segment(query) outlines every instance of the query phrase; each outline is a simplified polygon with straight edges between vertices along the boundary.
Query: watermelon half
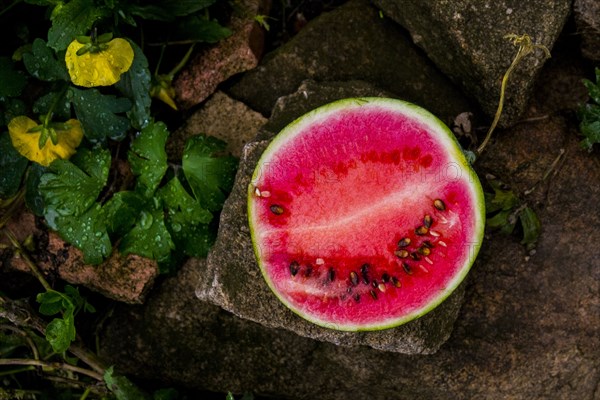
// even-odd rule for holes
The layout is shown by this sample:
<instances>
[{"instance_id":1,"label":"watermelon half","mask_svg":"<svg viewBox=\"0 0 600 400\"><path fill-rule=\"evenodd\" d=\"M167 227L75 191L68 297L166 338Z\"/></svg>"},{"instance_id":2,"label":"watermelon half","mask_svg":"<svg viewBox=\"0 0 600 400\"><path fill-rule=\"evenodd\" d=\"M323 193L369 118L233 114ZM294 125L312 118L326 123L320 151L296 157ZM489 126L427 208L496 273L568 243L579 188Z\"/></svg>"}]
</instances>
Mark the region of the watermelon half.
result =
<instances>
[{"instance_id":1,"label":"watermelon half","mask_svg":"<svg viewBox=\"0 0 600 400\"><path fill-rule=\"evenodd\" d=\"M250 230L258 263L268 286L285 305L302 317L318 325L345 331L375 330L397 326L423 315L439 305L463 280L474 261L481 244L484 230L484 199L480 182L464 156L454 136L444 124L426 110L404 101L381 98L353 98L334 102L309 112L286 127L276 136L260 158L248 190L248 210Z\"/></svg>"}]
</instances>

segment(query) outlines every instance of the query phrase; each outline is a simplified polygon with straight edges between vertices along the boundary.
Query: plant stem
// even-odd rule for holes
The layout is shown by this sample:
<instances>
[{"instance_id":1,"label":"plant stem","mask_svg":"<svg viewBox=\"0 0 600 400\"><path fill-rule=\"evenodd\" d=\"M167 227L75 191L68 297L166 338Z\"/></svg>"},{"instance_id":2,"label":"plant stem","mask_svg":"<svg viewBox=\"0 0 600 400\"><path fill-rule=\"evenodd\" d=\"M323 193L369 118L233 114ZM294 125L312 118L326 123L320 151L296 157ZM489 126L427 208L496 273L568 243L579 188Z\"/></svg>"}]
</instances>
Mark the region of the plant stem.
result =
<instances>
[{"instance_id":1,"label":"plant stem","mask_svg":"<svg viewBox=\"0 0 600 400\"><path fill-rule=\"evenodd\" d=\"M27 253L22 247L10 229L4 227L4 233L7 237L11 243L17 250L17 251L21 256L24 261L28 266L34 275L42 285L46 291L50 291L53 289L46 280L36 265L31 259Z\"/></svg>"},{"instance_id":2,"label":"plant stem","mask_svg":"<svg viewBox=\"0 0 600 400\"><path fill-rule=\"evenodd\" d=\"M37 366L56 369L61 369L81 374L90 377L99 381L103 381L103 377L102 374L99 374L94 371L69 364L65 363L52 362L48 362L40 360L27 359L9 358L4 359L0 359L0 365L14 365L33 366Z\"/></svg>"},{"instance_id":3,"label":"plant stem","mask_svg":"<svg viewBox=\"0 0 600 400\"><path fill-rule=\"evenodd\" d=\"M15 0L14 2L9 5L1 11L0 12L0 16L1 16L7 12L22 1L23 0Z\"/></svg>"},{"instance_id":4,"label":"plant stem","mask_svg":"<svg viewBox=\"0 0 600 400\"><path fill-rule=\"evenodd\" d=\"M505 36L506 39L512 40L513 44L519 46L517 53L511 64L504 74L501 85L499 104L493 121L488 131L484 140L477 149L476 152L479 157L489 142L493 131L494 131L502 113L505 96L505 92L509 77L512 72L521 60L526 56L538 48L543 50L546 56L550 58L550 53L547 47L537 44L533 44L530 36L526 34L519 36L514 34L510 34Z\"/></svg>"}]
</instances>

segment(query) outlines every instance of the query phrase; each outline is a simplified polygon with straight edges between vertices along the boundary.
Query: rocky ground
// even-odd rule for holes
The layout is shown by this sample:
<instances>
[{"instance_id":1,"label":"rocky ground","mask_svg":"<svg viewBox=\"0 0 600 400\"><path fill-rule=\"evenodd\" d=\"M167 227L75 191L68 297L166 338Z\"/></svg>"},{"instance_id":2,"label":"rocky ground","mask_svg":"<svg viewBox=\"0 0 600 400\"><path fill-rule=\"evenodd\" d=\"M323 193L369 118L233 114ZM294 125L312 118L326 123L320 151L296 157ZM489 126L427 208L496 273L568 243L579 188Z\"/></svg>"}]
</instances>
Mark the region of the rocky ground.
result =
<instances>
[{"instance_id":1,"label":"rocky ground","mask_svg":"<svg viewBox=\"0 0 600 400\"><path fill-rule=\"evenodd\" d=\"M594 0L521 2L505 0L494 2L376 1L352 0L310 21L289 42L262 57L255 26L240 28L238 38L207 56L235 64L216 74L216 83L191 90L183 83L177 92L191 115L169 144L171 155L180 151L185 137L201 131L225 138L240 161L236 184L224 208L217 242L207 260L190 259L175 276L159 280L148 294L147 285L137 285L140 295L129 303L145 301L143 305L120 305L105 327L100 342L103 357L129 376L215 392L252 392L265 397L303 399L600 399L600 261L593 238L599 236L600 157L597 149L589 154L579 146L577 107L587 99L582 82L600 62L597 51L599 20ZM491 173L503 181L540 216L543 231L534 250L527 250L517 237L488 231L480 255L462 289L430 315L398 329L370 334L340 334L315 327L290 313L271 295L261 278L251 250L245 212L245 187L258 157L270 139L296 116L334 99L361 95L399 97L424 106L452 127L458 114L473 113L472 133L481 139L495 112L500 80L517 49L502 37L508 33L529 33L536 43L546 45L553 57L547 60L541 50L529 55L511 78L502 126L474 167L482 180ZM182 82L199 82L190 68ZM192 68L208 68L200 56Z\"/></svg>"}]
</instances>

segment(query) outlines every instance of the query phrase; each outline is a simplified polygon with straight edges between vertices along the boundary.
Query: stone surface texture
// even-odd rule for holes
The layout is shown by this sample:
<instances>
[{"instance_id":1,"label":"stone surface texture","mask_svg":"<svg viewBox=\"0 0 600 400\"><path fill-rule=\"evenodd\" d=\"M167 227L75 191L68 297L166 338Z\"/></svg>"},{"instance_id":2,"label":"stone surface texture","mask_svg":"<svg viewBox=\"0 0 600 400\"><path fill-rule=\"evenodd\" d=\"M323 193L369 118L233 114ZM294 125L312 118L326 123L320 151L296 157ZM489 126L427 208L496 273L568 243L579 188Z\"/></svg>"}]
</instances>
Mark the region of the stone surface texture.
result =
<instances>
[{"instance_id":1,"label":"stone surface texture","mask_svg":"<svg viewBox=\"0 0 600 400\"><path fill-rule=\"evenodd\" d=\"M393 329L369 332L344 332L320 327L299 317L285 307L269 289L262 276L255 258L247 221L247 194L252 174L262 153L272 137L284 126L303 114L319 106L336 100L353 96L373 96L381 92L363 83L328 83L322 85L306 82L296 94L281 99L269 123L259 134L259 139L248 144L244 149L234 186L221 214L219 234L207 260L207 269L196 291L199 298L217 305L241 317L275 328L284 328L303 336L347 346L366 345L374 348L405 353L434 353L449 336L453 323L457 316L462 299L462 290L458 290L436 310L417 320ZM287 111L288 106L294 113Z\"/></svg>"},{"instance_id":2,"label":"stone surface texture","mask_svg":"<svg viewBox=\"0 0 600 400\"><path fill-rule=\"evenodd\" d=\"M188 109L200 103L211 95L216 89L219 84L234 75L254 68L258 63L263 53L264 39L264 32L254 19L255 15L268 14L270 0L244 0L236 2L236 13L232 18L228 27L232 31L232 35L212 46L197 53L182 72L177 76L173 83L176 93L176 102L181 108Z\"/></svg>"},{"instance_id":3,"label":"stone surface texture","mask_svg":"<svg viewBox=\"0 0 600 400\"><path fill-rule=\"evenodd\" d=\"M346 4L313 20L285 45L266 56L259 67L245 74L228 92L233 97L241 100L257 111L269 116L277 98L294 93L303 80L310 79L320 82L358 80L368 81L399 98L419 104L433 113L448 124L460 113L473 108L461 93L422 53L399 26L389 19L382 19L375 8L366 0L352 0Z\"/></svg>"},{"instance_id":4,"label":"stone surface texture","mask_svg":"<svg viewBox=\"0 0 600 400\"><path fill-rule=\"evenodd\" d=\"M497 108L502 76L513 60L517 49L504 36L508 34L528 34L535 43L544 45L551 50L570 13L571 0L520 1L516 0L487 0L474 2L467 0L450 1L427 0L413 1L391 0L374 0L375 4L388 16L403 26L410 32L414 42L425 50L430 59L448 76L476 100L487 115L492 118ZM540 49L522 61L510 78L506 93L506 101L503 115L500 121L501 126L507 126L517 121L523 111L532 92L536 78L545 61L544 53Z\"/></svg>"},{"instance_id":5,"label":"stone surface texture","mask_svg":"<svg viewBox=\"0 0 600 400\"><path fill-rule=\"evenodd\" d=\"M107 260L99 265L89 265L84 262L83 253L78 249L64 242L56 233L47 230L40 225L36 224L35 217L28 212L24 212L8 221L7 227L21 243L30 236L36 245L35 252L30 252L33 260L44 275L62 279L71 284L78 285L83 285L112 299L131 304L141 304L152 287L159 271L156 261L131 254L123 257L116 249ZM8 245L6 249L0 251L0 269L20 271L30 273L30 268L18 254L14 254L8 241L3 234L0 238L0 245Z\"/></svg>"},{"instance_id":6,"label":"stone surface texture","mask_svg":"<svg viewBox=\"0 0 600 400\"><path fill-rule=\"evenodd\" d=\"M191 114L182 127L173 133L169 138L167 146L167 152L170 158L178 160L182 157L185 141L190 137L201 133L213 136L227 142L226 150L236 157L240 157L243 146L256 135L257 130L268 120L260 114L254 111L244 104L231 98L219 90L212 95L203 107Z\"/></svg>"},{"instance_id":7,"label":"stone surface texture","mask_svg":"<svg viewBox=\"0 0 600 400\"><path fill-rule=\"evenodd\" d=\"M596 62L600 62L600 2L596 0L575 0L573 7L574 15L578 31L581 36L581 49L583 56Z\"/></svg>"}]
</instances>

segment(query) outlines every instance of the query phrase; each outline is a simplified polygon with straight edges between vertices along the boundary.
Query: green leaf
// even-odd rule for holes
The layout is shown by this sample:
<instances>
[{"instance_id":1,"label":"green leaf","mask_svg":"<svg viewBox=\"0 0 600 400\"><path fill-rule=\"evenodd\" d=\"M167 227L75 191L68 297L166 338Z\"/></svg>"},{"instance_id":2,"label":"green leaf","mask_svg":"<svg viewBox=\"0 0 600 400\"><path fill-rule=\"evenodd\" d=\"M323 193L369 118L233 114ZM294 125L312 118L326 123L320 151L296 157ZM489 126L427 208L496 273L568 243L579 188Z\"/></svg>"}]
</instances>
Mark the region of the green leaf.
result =
<instances>
[{"instance_id":1,"label":"green leaf","mask_svg":"<svg viewBox=\"0 0 600 400\"><path fill-rule=\"evenodd\" d=\"M16 194L20 187L23 175L28 165L28 160L19 154L14 148L9 135L5 133L0 133L0 171L3 171L0 175L0 199L10 198Z\"/></svg>"},{"instance_id":2,"label":"green leaf","mask_svg":"<svg viewBox=\"0 0 600 400\"><path fill-rule=\"evenodd\" d=\"M139 191L150 198L160 183L167 169L167 156L165 150L165 144L169 133L164 123L160 122L155 122L146 126L132 142L128 157L131 168L134 175L138 176L136 187Z\"/></svg>"},{"instance_id":3,"label":"green leaf","mask_svg":"<svg viewBox=\"0 0 600 400\"><path fill-rule=\"evenodd\" d=\"M25 180L25 202L28 208L37 216L44 216L44 201L39 187L41 176L48 172L48 169L36 163L32 163L29 168Z\"/></svg>"},{"instance_id":4,"label":"green leaf","mask_svg":"<svg viewBox=\"0 0 600 400\"><path fill-rule=\"evenodd\" d=\"M70 321L64 320L66 319L55 318L47 325L45 333L46 338L52 347L53 351L59 354L65 352L69 348L71 341L71 337L74 327L70 326Z\"/></svg>"},{"instance_id":5,"label":"green leaf","mask_svg":"<svg viewBox=\"0 0 600 400\"><path fill-rule=\"evenodd\" d=\"M71 118L71 102L69 98L65 96L62 90L57 91L52 91L38 98L33 105L33 112L38 115L44 115L48 113L53 106L53 117L56 120L61 120L65 121ZM58 96L61 96L60 100L54 105Z\"/></svg>"},{"instance_id":6,"label":"green leaf","mask_svg":"<svg viewBox=\"0 0 600 400\"><path fill-rule=\"evenodd\" d=\"M119 249L125 255L132 253L159 261L167 259L175 246L165 225L163 208L158 206L149 210L143 210L140 214L140 216L132 230L123 237Z\"/></svg>"},{"instance_id":7,"label":"green leaf","mask_svg":"<svg viewBox=\"0 0 600 400\"><path fill-rule=\"evenodd\" d=\"M34 40L31 51L31 53L23 53L23 60L27 71L33 76L44 81L51 81L62 80L69 81L69 77L64 60L59 60L57 59L53 50L47 46L44 40L38 38Z\"/></svg>"},{"instance_id":8,"label":"green leaf","mask_svg":"<svg viewBox=\"0 0 600 400\"><path fill-rule=\"evenodd\" d=\"M72 0L67 3L59 5L55 8L52 14L52 25L48 32L48 46L57 51L66 49L71 42L79 35L87 35L92 26L95 22L108 15L109 10L104 7L96 7L93 0Z\"/></svg>"},{"instance_id":9,"label":"green leaf","mask_svg":"<svg viewBox=\"0 0 600 400\"><path fill-rule=\"evenodd\" d=\"M120 237L129 232L136 222L140 214L140 207L145 204L146 200L138 193L129 191L122 191L114 194L109 201L104 204L103 209L107 226L109 232Z\"/></svg>"},{"instance_id":10,"label":"green leaf","mask_svg":"<svg viewBox=\"0 0 600 400\"><path fill-rule=\"evenodd\" d=\"M37 294L36 301L40 303L39 312L42 314L48 316L54 315L63 311L67 309L69 305L64 303L64 298L62 294L54 290L50 290L45 292Z\"/></svg>"},{"instance_id":11,"label":"green leaf","mask_svg":"<svg viewBox=\"0 0 600 400\"><path fill-rule=\"evenodd\" d=\"M176 389L172 388L162 388L164 389L159 389L154 392L152 398L154 400L175 400L180 399L180 394Z\"/></svg>"},{"instance_id":12,"label":"green leaf","mask_svg":"<svg viewBox=\"0 0 600 400\"><path fill-rule=\"evenodd\" d=\"M186 178L195 196L203 207L211 211L217 211L221 209L226 197L231 190L237 165L237 159L231 156L221 156L225 147L225 143L213 137L199 135L190 138L186 143L183 158L183 170Z\"/></svg>"},{"instance_id":13,"label":"green leaf","mask_svg":"<svg viewBox=\"0 0 600 400\"><path fill-rule=\"evenodd\" d=\"M596 83L585 79L584 78L583 83L588 90L591 102L587 104L582 105L578 111L578 116L580 120L580 133L585 137L581 144L581 146L589 151L592 151L593 145L600 142L600 68L596 68Z\"/></svg>"},{"instance_id":14,"label":"green leaf","mask_svg":"<svg viewBox=\"0 0 600 400\"><path fill-rule=\"evenodd\" d=\"M68 215L81 215L94 203L107 181L111 158L108 150L101 149L93 151L86 149L81 149L69 160L55 160L49 168L50 172L43 175L40 179L40 190L46 206L45 214L51 227L53 218L49 218L48 214L63 216Z\"/></svg>"},{"instance_id":15,"label":"green leaf","mask_svg":"<svg viewBox=\"0 0 600 400\"><path fill-rule=\"evenodd\" d=\"M213 238L208 229L208 224L212 219L212 214L201 206L196 200L189 195L177 178L173 178L162 188L156 194L162 199L167 210L167 217L166 224L178 251L183 251L187 256L201 257L205 257L212 242Z\"/></svg>"},{"instance_id":16,"label":"green leaf","mask_svg":"<svg viewBox=\"0 0 600 400\"><path fill-rule=\"evenodd\" d=\"M519 215L520 220L523 228L523 238L520 244L524 244L529 249L533 248L539 237L541 233L541 224L536 214L530 207L526 207Z\"/></svg>"},{"instance_id":17,"label":"green leaf","mask_svg":"<svg viewBox=\"0 0 600 400\"><path fill-rule=\"evenodd\" d=\"M215 43L231 35L233 33L228 28L221 26L216 20L209 20L201 16L193 15L194 16L189 16L178 22L173 31L169 31L169 40L186 40L194 42L211 43Z\"/></svg>"},{"instance_id":18,"label":"green leaf","mask_svg":"<svg viewBox=\"0 0 600 400\"><path fill-rule=\"evenodd\" d=\"M103 95L96 89L79 89L72 87L69 91L70 98L74 106L76 115L83 127L85 136L92 142L103 142L108 138L115 140L120 140L124 138L130 126L128 118L116 114L126 112L131 109L131 102L125 98L118 98L112 95Z\"/></svg>"},{"instance_id":19,"label":"green leaf","mask_svg":"<svg viewBox=\"0 0 600 400\"><path fill-rule=\"evenodd\" d=\"M5 97L12 97L19 96L27 81L23 73L15 69L14 64L9 57L0 57L0 98Z\"/></svg>"},{"instance_id":20,"label":"green leaf","mask_svg":"<svg viewBox=\"0 0 600 400\"><path fill-rule=\"evenodd\" d=\"M124 376L115 374L112 366L105 371L104 380L108 388L115 396L117 400L148 400L151 398Z\"/></svg>"},{"instance_id":21,"label":"green leaf","mask_svg":"<svg viewBox=\"0 0 600 400\"><path fill-rule=\"evenodd\" d=\"M129 13L148 20L171 21L175 19L175 17L188 15L204 9L216 2L216 0L181 0L158 0L160 1L146 2L143 5L131 4L128 9Z\"/></svg>"},{"instance_id":22,"label":"green leaf","mask_svg":"<svg viewBox=\"0 0 600 400\"><path fill-rule=\"evenodd\" d=\"M134 128L139 130L143 128L149 123L151 118L150 114L151 96L150 98L151 75L148 66L148 62L143 52L134 42L130 41L131 46L134 50L134 57L133 62L129 70L121 76L120 80L114 86L125 96L130 99L133 105L127 114Z\"/></svg>"},{"instance_id":23,"label":"green leaf","mask_svg":"<svg viewBox=\"0 0 600 400\"><path fill-rule=\"evenodd\" d=\"M11 119L17 116L21 115L25 115L27 112L27 107L25 103L22 99L18 98L6 98L4 99L0 99L0 125L7 125Z\"/></svg>"},{"instance_id":24,"label":"green leaf","mask_svg":"<svg viewBox=\"0 0 600 400\"><path fill-rule=\"evenodd\" d=\"M104 259L110 255L112 247L105 218L99 203L93 203L92 207L88 208L82 215L51 216L54 218L51 227L56 230L63 239L81 250L84 254L84 261L89 264L100 264ZM49 226L51 221L48 221Z\"/></svg>"}]
</instances>

